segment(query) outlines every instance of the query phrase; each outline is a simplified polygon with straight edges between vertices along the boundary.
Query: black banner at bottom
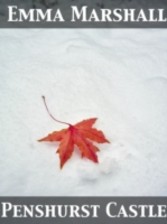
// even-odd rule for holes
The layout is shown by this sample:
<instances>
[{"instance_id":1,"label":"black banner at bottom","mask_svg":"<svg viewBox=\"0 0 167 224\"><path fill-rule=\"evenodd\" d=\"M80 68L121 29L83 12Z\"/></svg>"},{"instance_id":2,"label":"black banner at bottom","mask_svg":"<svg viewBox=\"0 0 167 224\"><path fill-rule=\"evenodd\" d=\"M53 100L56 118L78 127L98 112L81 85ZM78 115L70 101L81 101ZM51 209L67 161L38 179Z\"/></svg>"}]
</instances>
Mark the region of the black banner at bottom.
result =
<instances>
[{"instance_id":1,"label":"black banner at bottom","mask_svg":"<svg viewBox=\"0 0 167 224\"><path fill-rule=\"evenodd\" d=\"M120 223L129 224L133 223L138 224L163 224L167 223L167 197L0 197L0 223L7 224L21 224L49 224L67 224L65 223L72 224L78 223L87 224L93 224L97 223L102 224L115 224Z\"/></svg>"}]
</instances>

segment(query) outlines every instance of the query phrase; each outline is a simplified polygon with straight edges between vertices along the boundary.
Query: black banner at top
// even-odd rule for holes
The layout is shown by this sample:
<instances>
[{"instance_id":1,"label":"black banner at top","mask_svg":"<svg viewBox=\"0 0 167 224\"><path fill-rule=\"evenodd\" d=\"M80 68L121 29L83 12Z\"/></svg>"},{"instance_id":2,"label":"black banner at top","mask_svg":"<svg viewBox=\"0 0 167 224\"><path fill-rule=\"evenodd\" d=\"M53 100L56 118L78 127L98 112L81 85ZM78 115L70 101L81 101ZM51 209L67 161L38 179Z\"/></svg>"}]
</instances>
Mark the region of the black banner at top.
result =
<instances>
[{"instance_id":1,"label":"black banner at top","mask_svg":"<svg viewBox=\"0 0 167 224\"><path fill-rule=\"evenodd\" d=\"M0 28L167 28L167 0L90 0L29 0L25 1L21 0L0 0Z\"/></svg>"}]
</instances>

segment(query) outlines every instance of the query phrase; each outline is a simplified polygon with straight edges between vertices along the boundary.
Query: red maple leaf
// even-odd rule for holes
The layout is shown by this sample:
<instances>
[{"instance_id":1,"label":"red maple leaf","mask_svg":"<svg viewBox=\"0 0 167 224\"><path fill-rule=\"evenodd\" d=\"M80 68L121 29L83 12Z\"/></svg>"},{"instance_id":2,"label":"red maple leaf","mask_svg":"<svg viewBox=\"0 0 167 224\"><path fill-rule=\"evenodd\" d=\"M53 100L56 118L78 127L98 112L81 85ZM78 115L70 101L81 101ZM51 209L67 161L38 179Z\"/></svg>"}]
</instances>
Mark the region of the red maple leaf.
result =
<instances>
[{"instance_id":1,"label":"red maple leaf","mask_svg":"<svg viewBox=\"0 0 167 224\"><path fill-rule=\"evenodd\" d=\"M93 141L99 143L109 143L109 142L105 137L102 131L96 129L92 127L95 122L96 122L97 118L92 118L84 120L74 125L72 125L68 123L60 121L54 118L52 114L50 113L46 104L45 97L43 96L44 103L47 110L52 119L60 123L62 123L68 125L68 128L60 130L61 131L54 131L54 132L39 140L37 141L49 141L51 142L56 141L60 141L60 144L58 148L57 153L59 154L60 160L60 167L62 168L66 162L71 157L74 150L74 149L75 144L80 151L83 158L84 157L85 157L91 160L96 163L98 163L97 151L99 151L99 150L93 143Z\"/></svg>"}]
</instances>

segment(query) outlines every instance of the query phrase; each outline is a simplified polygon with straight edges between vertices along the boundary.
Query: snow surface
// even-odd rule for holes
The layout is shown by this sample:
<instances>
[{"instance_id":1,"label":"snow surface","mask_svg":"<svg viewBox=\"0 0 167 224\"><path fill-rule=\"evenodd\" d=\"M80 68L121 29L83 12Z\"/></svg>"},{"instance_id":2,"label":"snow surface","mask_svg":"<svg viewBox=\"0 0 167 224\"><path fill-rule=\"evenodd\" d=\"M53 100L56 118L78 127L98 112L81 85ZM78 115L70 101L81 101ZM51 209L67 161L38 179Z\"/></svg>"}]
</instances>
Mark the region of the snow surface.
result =
<instances>
[{"instance_id":1,"label":"snow surface","mask_svg":"<svg viewBox=\"0 0 167 224\"><path fill-rule=\"evenodd\" d=\"M109 30L50 30L46 29L26 30L18 30L1 30L0 35L0 99L1 103L0 112L0 148L1 152L0 163L0 195L29 195L72 196L70 195L99 196L106 195L113 196L122 195L126 196L131 195L149 196L156 195L167 195L167 180L166 176L167 170L167 82L167 30L134 29ZM51 120L47 114L41 99L41 95L45 95L50 109L57 118L72 123L91 117L99 117L95 127L103 130L106 136L113 143L99 145L101 150L98 154L100 162L98 165L86 159L81 159L79 153L75 152L71 160L66 163L62 171L59 167L59 158L55 153L58 143L40 143L35 141L51 132L66 127Z\"/></svg>"}]
</instances>

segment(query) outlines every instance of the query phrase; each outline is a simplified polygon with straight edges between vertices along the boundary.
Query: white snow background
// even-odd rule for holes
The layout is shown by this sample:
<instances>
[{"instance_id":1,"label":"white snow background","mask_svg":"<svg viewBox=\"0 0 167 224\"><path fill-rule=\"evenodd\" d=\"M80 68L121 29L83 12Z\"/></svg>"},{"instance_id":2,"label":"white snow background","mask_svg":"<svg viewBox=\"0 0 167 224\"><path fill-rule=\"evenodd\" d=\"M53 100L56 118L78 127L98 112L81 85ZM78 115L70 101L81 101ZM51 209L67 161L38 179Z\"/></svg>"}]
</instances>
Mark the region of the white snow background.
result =
<instances>
[{"instance_id":1,"label":"white snow background","mask_svg":"<svg viewBox=\"0 0 167 224\"><path fill-rule=\"evenodd\" d=\"M99 196L105 195L114 196L121 195L125 196L132 195L147 196L158 195L167 195L167 74L167 30L126 29L118 30L109 29L105 30L72 30L39 30L13 30L0 30L0 154L0 195L23 196L27 195L56 196L66 195ZM102 130L111 143L98 145L101 150L98 154L100 163L98 165L86 159L81 159L79 153L75 152L72 158L65 165L62 171L59 167L59 159L56 153L57 143L40 143L36 141L55 130L66 127L51 120L46 111L40 95L46 95L48 106L56 118L67 122L74 123L90 117L99 117L95 127Z\"/></svg>"}]
</instances>

